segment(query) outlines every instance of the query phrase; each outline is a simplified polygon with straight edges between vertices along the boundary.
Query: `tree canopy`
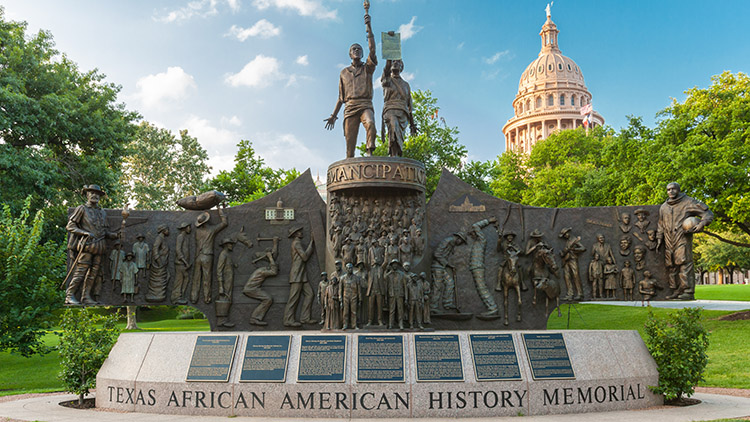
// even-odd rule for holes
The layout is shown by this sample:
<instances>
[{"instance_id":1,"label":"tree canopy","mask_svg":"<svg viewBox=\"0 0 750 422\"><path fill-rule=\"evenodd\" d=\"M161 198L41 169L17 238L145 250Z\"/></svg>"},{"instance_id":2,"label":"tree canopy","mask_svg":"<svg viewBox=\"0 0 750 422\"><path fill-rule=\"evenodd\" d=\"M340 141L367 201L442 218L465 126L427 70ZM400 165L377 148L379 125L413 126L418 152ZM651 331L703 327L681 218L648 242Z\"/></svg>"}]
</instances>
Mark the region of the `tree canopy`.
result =
<instances>
[{"instance_id":1,"label":"tree canopy","mask_svg":"<svg viewBox=\"0 0 750 422\"><path fill-rule=\"evenodd\" d=\"M255 151L250 140L241 140L238 144L238 151L234 159L235 165L231 171L222 171L215 177L208 181L208 186L226 194L231 205L237 205L258 199L284 186L299 176L300 172L295 169L274 169L266 165L264 160Z\"/></svg>"},{"instance_id":2,"label":"tree canopy","mask_svg":"<svg viewBox=\"0 0 750 422\"><path fill-rule=\"evenodd\" d=\"M96 70L81 71L75 63L55 49L52 34L43 30L32 36L26 35L27 23L5 20L4 8L0 7L0 196L16 213L22 209L24 198L32 194L32 209L58 205L62 210L68 205L81 201L77 193L84 184L95 183L107 188L109 195L117 198L120 162L134 133L133 122L140 116L135 112L126 110L124 104L116 102L120 87L105 80L105 76ZM60 224L65 211L57 210L48 214Z\"/></svg>"},{"instance_id":3,"label":"tree canopy","mask_svg":"<svg viewBox=\"0 0 750 422\"><path fill-rule=\"evenodd\" d=\"M147 122L141 122L137 129L134 140L128 147L128 154L125 156L121 181L127 200L136 202L136 207L142 209L177 209L176 201L183 197L197 194L206 189L206 178L210 169L207 163L209 155L196 138L190 136L186 130L180 131L180 138L175 137L169 130L156 127Z\"/></svg>"},{"instance_id":4,"label":"tree canopy","mask_svg":"<svg viewBox=\"0 0 750 422\"><path fill-rule=\"evenodd\" d=\"M490 189L489 185L491 162L467 161L467 148L458 141L459 129L448 125L445 117L438 117L439 110L438 101L430 91L417 90L412 92L413 114L415 123L418 128L418 134L410 134L404 143L403 156L424 163L426 170L426 197L430 197L437 187L442 169L445 168L479 189L488 193ZM372 155L379 156L388 156L387 134L381 133L378 138L377 147ZM365 152L365 145L358 145L361 154Z\"/></svg>"},{"instance_id":5,"label":"tree canopy","mask_svg":"<svg viewBox=\"0 0 750 422\"><path fill-rule=\"evenodd\" d=\"M666 198L665 188L669 182L679 182L684 192L706 203L715 214L717 222L709 228L713 231L750 234L750 141L750 79L746 74L725 72L713 77L711 87L688 89L683 103L673 99L672 104L658 114L659 120L655 129L644 126L640 118L630 117L629 125L617 132L611 129L597 128L587 131L581 128L557 132L535 146L527 157L507 151L493 163L493 179L490 184L493 195L534 206L563 207L651 204L661 204ZM735 244L744 244L734 239Z\"/></svg>"}]
</instances>

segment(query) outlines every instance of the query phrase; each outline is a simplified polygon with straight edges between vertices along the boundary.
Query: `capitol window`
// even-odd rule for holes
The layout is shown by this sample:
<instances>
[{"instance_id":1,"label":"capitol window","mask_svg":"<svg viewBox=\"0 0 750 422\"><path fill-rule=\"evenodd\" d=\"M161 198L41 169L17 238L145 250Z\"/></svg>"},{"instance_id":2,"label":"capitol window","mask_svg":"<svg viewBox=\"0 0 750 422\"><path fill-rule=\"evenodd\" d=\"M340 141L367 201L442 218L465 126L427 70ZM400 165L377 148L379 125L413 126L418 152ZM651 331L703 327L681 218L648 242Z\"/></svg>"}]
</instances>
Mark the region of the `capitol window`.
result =
<instances>
[{"instance_id":1,"label":"capitol window","mask_svg":"<svg viewBox=\"0 0 750 422\"><path fill-rule=\"evenodd\" d=\"M562 95L560 97L560 104L561 106L565 105L565 97L566 96Z\"/></svg>"},{"instance_id":2,"label":"capitol window","mask_svg":"<svg viewBox=\"0 0 750 422\"><path fill-rule=\"evenodd\" d=\"M553 68L552 64L549 64L548 66L548 70L551 71L553 70Z\"/></svg>"},{"instance_id":3,"label":"capitol window","mask_svg":"<svg viewBox=\"0 0 750 422\"><path fill-rule=\"evenodd\" d=\"M573 70L572 69L570 64L567 65L569 71Z\"/></svg>"},{"instance_id":4,"label":"capitol window","mask_svg":"<svg viewBox=\"0 0 750 422\"><path fill-rule=\"evenodd\" d=\"M554 100L553 95L550 94L548 97L548 106L553 106L554 104Z\"/></svg>"},{"instance_id":5,"label":"capitol window","mask_svg":"<svg viewBox=\"0 0 750 422\"><path fill-rule=\"evenodd\" d=\"M541 97L537 97L536 100L536 108L541 108L542 104L542 100Z\"/></svg>"},{"instance_id":6,"label":"capitol window","mask_svg":"<svg viewBox=\"0 0 750 422\"><path fill-rule=\"evenodd\" d=\"M563 69L563 67L561 63L558 63L558 68L561 72Z\"/></svg>"}]
</instances>

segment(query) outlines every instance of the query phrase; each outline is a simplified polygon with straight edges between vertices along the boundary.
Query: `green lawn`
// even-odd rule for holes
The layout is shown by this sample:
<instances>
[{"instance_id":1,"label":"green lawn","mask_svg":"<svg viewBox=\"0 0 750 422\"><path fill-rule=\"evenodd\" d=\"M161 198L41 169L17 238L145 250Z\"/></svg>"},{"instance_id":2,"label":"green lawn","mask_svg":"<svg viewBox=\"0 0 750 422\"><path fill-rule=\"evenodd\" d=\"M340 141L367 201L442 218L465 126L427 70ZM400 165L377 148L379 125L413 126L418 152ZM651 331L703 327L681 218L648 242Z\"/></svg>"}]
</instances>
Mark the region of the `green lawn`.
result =
<instances>
[{"instance_id":1,"label":"green lawn","mask_svg":"<svg viewBox=\"0 0 750 422\"><path fill-rule=\"evenodd\" d=\"M748 301L750 301L750 284L746 285L730 284L723 285L697 285L695 295L696 299L711 300Z\"/></svg>"},{"instance_id":2,"label":"green lawn","mask_svg":"<svg viewBox=\"0 0 750 422\"><path fill-rule=\"evenodd\" d=\"M729 311L703 311L704 324L710 333L708 354L709 362L705 374L705 381L698 385L709 387L718 387L750 389L750 356L747 352L747 345L750 338L750 320L738 321L718 321L719 316L733 313ZM643 329L649 308L585 304L581 304L570 310L570 329L609 329L636 330L643 336ZM548 329L566 330L568 311L567 305L562 305L563 317L558 318L554 311L548 321ZM674 311L670 309L651 308L658 317Z\"/></svg>"},{"instance_id":3,"label":"green lawn","mask_svg":"<svg viewBox=\"0 0 750 422\"><path fill-rule=\"evenodd\" d=\"M704 323L710 332L709 361L704 380L700 386L750 389L750 356L747 352L747 339L750 339L750 320L742 321L718 321L718 317L731 313L726 311L704 311ZM36 392L61 391L62 387L55 376L59 370L58 355L54 351L47 355L27 358L0 352L0 396ZM579 304L576 309L570 308L570 329L605 329L638 330L643 336L643 327L649 308L583 304ZM208 331L209 326L206 320L200 319L177 320L175 310L165 307L159 307L142 312L139 316L139 327L144 331ZM563 317L558 318L554 312L548 322L548 329L566 329L568 308L562 305ZM43 339L48 346L58 345L58 337L51 331ZM673 310L652 308L656 315L663 315ZM704 287L740 287L738 286L700 286ZM124 328L125 323L123 319L119 325Z\"/></svg>"},{"instance_id":4,"label":"green lawn","mask_svg":"<svg viewBox=\"0 0 750 422\"><path fill-rule=\"evenodd\" d=\"M59 370L59 356L55 350L46 355L26 358L8 353L0 353L0 396L17 394L61 391L63 387L57 379L57 374ZM141 331L206 331L211 330L206 319L176 320L176 310L168 307L156 307L154 308L140 311L138 325ZM43 337L46 345L53 347L59 344L59 337L52 331ZM124 330L126 322L123 318L118 324L119 328ZM101 312L109 312L103 308Z\"/></svg>"}]
</instances>

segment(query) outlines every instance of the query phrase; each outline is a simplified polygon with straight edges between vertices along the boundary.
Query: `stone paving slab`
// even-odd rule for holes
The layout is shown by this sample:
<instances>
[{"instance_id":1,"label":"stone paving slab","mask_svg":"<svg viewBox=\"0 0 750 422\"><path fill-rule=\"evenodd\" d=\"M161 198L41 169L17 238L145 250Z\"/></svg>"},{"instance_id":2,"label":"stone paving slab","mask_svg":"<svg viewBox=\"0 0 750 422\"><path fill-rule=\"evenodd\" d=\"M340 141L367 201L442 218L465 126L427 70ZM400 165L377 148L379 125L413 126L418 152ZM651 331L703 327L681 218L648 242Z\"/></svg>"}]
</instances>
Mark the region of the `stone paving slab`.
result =
<instances>
[{"instance_id":1,"label":"stone paving slab","mask_svg":"<svg viewBox=\"0 0 750 422\"><path fill-rule=\"evenodd\" d=\"M660 406L644 410L631 410L577 414L537 416L525 417L523 421L544 422L558 421L573 422L616 421L620 422L654 420L661 422L701 421L723 418L736 418L750 416L750 398L700 393L696 393L693 397L701 400L700 405L681 407ZM52 422L116 422L127 421L150 422L169 422L173 421L202 422L216 420L216 416L212 417L134 413L123 413L94 410L77 410L59 406L58 402L75 399L75 395L42 396L0 403L0 416L24 421L41 420ZM231 420L240 422L291 421L305 421L301 419L236 417ZM519 421L517 417L472 418L462 419L468 421ZM316 421L340 421L343 419L316 419ZM454 421L455 419L436 419L430 418L431 421ZM374 421L377 419L348 419L354 421ZM396 421L407 419L390 419Z\"/></svg>"}]
</instances>

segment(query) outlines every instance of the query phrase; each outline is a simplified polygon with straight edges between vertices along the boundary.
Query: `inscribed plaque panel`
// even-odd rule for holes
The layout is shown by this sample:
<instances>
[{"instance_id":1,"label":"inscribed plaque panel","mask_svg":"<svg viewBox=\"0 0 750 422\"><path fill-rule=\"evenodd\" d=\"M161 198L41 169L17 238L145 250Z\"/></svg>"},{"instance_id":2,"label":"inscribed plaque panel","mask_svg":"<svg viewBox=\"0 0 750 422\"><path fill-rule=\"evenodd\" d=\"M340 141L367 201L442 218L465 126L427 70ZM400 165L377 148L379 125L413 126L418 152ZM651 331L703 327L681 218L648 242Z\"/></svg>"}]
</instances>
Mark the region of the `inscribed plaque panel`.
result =
<instances>
[{"instance_id":1,"label":"inscribed plaque panel","mask_svg":"<svg viewBox=\"0 0 750 422\"><path fill-rule=\"evenodd\" d=\"M282 336L266 335L249 335L247 340L239 382L285 382L291 336L287 335Z\"/></svg>"},{"instance_id":2,"label":"inscribed plaque panel","mask_svg":"<svg viewBox=\"0 0 750 422\"><path fill-rule=\"evenodd\" d=\"M532 376L535 380L546 379L576 379L574 374L565 342L562 333L551 333L547 334L525 333L523 337L531 369Z\"/></svg>"},{"instance_id":3,"label":"inscribed plaque panel","mask_svg":"<svg viewBox=\"0 0 750 422\"><path fill-rule=\"evenodd\" d=\"M415 335L416 376L418 381L463 381L464 377L458 335Z\"/></svg>"},{"instance_id":4,"label":"inscribed plaque panel","mask_svg":"<svg viewBox=\"0 0 750 422\"><path fill-rule=\"evenodd\" d=\"M358 357L357 382L405 382L404 361L403 336L399 335L382 336L366 335L360 335L358 338Z\"/></svg>"},{"instance_id":5,"label":"inscribed plaque panel","mask_svg":"<svg viewBox=\"0 0 750 422\"><path fill-rule=\"evenodd\" d=\"M226 336L197 336L187 376L185 381L218 382L226 382L228 381L238 337L237 335L230 335Z\"/></svg>"},{"instance_id":6,"label":"inscribed plaque panel","mask_svg":"<svg viewBox=\"0 0 750 422\"><path fill-rule=\"evenodd\" d=\"M515 348L511 334L469 334L473 362L477 381L523 380L521 374Z\"/></svg>"},{"instance_id":7,"label":"inscribed plaque panel","mask_svg":"<svg viewBox=\"0 0 750 422\"><path fill-rule=\"evenodd\" d=\"M346 336L340 335L302 335L301 341L297 382L344 382L345 378L346 347L347 341Z\"/></svg>"},{"instance_id":8,"label":"inscribed plaque panel","mask_svg":"<svg viewBox=\"0 0 750 422\"><path fill-rule=\"evenodd\" d=\"M381 32L381 40L382 56L384 60L399 60L402 58L401 53L401 37L400 33L393 33L392 35L386 32Z\"/></svg>"}]
</instances>

